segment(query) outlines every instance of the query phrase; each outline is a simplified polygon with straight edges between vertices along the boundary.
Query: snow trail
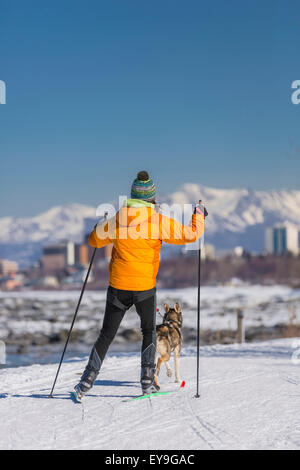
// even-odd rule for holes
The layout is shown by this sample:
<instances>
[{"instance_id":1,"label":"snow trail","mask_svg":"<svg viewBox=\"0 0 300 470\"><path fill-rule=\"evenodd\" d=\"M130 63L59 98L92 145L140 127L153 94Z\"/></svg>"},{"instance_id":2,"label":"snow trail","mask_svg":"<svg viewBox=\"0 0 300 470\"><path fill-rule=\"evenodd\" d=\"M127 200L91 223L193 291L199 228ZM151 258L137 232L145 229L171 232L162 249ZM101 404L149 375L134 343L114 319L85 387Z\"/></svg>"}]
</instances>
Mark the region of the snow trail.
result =
<instances>
[{"instance_id":1,"label":"snow trail","mask_svg":"<svg viewBox=\"0 0 300 470\"><path fill-rule=\"evenodd\" d=\"M107 357L95 386L86 397L82 405L74 403L70 398L69 393L77 381L86 361L74 358L63 364L53 399L48 397L58 364L40 365L0 370L1 383L0 398L0 449L7 449L156 449L185 450L204 449L300 449L300 417L299 366L291 361L294 339L286 339L254 344L202 347L200 361L201 395L199 399L194 398L196 386L196 357L194 348L186 348L181 359L181 375L187 386L178 393L159 397L126 403L124 399L140 394L139 377L140 357L131 353ZM163 368L160 379L162 390L171 390L178 387L166 374Z\"/></svg>"}]
</instances>

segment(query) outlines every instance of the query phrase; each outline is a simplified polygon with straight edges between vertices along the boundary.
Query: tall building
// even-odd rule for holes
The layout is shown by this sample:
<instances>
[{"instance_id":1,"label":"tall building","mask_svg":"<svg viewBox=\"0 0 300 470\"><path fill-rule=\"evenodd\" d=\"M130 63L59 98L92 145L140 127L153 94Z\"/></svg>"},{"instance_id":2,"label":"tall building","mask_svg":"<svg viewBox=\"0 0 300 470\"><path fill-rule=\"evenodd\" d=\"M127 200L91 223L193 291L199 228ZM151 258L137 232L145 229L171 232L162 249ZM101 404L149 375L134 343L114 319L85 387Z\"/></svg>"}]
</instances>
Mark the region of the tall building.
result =
<instances>
[{"instance_id":1,"label":"tall building","mask_svg":"<svg viewBox=\"0 0 300 470\"><path fill-rule=\"evenodd\" d=\"M78 265L87 265L89 262L89 248L87 244L76 244L75 247L75 264Z\"/></svg>"},{"instance_id":2,"label":"tall building","mask_svg":"<svg viewBox=\"0 0 300 470\"><path fill-rule=\"evenodd\" d=\"M268 253L278 254L278 255L289 252L297 256L299 252L298 231L297 227L290 223L286 222L281 224L276 224L275 226L267 228L265 234L265 246Z\"/></svg>"},{"instance_id":3,"label":"tall building","mask_svg":"<svg viewBox=\"0 0 300 470\"><path fill-rule=\"evenodd\" d=\"M2 259L0 259L0 275L4 275L4 276L12 273L16 273L18 270L18 263L13 261Z\"/></svg>"},{"instance_id":4,"label":"tall building","mask_svg":"<svg viewBox=\"0 0 300 470\"><path fill-rule=\"evenodd\" d=\"M49 272L59 271L64 269L69 266L73 266L75 262L75 247L73 242L69 241L62 241L62 242L54 244L44 246L43 251L42 261L42 265L44 272L48 273Z\"/></svg>"}]
</instances>

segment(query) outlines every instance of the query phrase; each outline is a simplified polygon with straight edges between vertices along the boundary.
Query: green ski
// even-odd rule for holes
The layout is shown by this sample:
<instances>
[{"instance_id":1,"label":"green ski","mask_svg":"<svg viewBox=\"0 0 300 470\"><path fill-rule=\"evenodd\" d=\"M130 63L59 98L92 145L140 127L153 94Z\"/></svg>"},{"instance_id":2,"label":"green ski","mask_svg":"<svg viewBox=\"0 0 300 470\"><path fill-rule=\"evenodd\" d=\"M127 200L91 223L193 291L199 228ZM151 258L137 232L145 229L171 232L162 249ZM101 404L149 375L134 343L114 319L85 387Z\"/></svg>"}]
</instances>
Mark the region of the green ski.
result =
<instances>
[{"instance_id":1,"label":"green ski","mask_svg":"<svg viewBox=\"0 0 300 470\"><path fill-rule=\"evenodd\" d=\"M129 402L137 400L145 399L146 398L150 398L158 396L166 395L171 394L177 392L182 389L183 389L185 385L185 381L182 381L181 385L180 385L179 389L170 391L162 392L156 392L144 395L142 395L132 398L123 401L125 402Z\"/></svg>"}]
</instances>

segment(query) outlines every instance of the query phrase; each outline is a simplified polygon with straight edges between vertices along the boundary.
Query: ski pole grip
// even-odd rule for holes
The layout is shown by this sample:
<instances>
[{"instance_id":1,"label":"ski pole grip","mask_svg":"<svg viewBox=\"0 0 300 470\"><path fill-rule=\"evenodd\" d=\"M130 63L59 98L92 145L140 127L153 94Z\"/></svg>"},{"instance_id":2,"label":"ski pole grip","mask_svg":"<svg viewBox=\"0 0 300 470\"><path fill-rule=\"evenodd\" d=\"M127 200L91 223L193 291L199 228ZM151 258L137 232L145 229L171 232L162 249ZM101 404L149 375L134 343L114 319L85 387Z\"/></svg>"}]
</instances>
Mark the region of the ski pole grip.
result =
<instances>
[{"instance_id":1,"label":"ski pole grip","mask_svg":"<svg viewBox=\"0 0 300 470\"><path fill-rule=\"evenodd\" d=\"M198 206L200 206L203 213L205 219L208 215L208 213L206 209L206 208L202 202L201 198L198 202Z\"/></svg>"}]
</instances>

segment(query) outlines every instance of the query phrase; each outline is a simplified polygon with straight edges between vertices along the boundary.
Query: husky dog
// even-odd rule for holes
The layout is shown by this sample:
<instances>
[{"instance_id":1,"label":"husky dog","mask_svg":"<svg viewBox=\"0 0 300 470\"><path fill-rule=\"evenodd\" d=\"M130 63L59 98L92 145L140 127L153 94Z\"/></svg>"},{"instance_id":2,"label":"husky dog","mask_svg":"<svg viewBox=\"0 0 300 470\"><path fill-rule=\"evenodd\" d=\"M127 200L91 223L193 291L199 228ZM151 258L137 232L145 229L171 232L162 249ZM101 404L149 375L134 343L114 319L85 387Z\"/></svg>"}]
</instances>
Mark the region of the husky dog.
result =
<instances>
[{"instance_id":1,"label":"husky dog","mask_svg":"<svg viewBox=\"0 0 300 470\"><path fill-rule=\"evenodd\" d=\"M165 313L163 319L163 324L156 326L157 344L157 353L160 354L157 363L156 375L159 376L161 366L162 362L165 362L167 370L168 377L172 376L172 370L169 363L171 352L174 352L175 372L175 381L180 383L179 365L179 361L182 342L182 335L181 331L182 323L182 315L180 306L177 302L172 309L168 304L164 304Z\"/></svg>"}]
</instances>

